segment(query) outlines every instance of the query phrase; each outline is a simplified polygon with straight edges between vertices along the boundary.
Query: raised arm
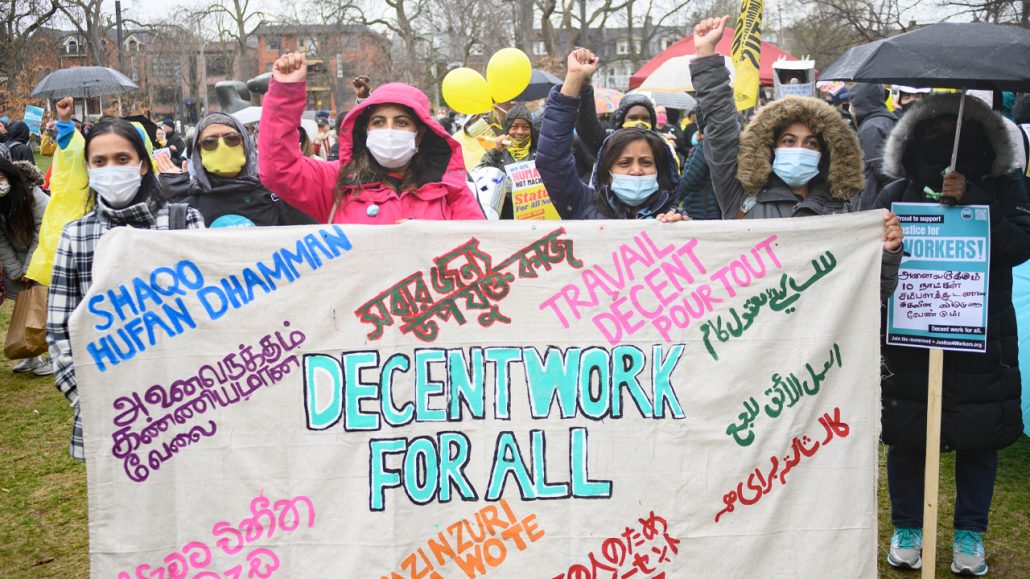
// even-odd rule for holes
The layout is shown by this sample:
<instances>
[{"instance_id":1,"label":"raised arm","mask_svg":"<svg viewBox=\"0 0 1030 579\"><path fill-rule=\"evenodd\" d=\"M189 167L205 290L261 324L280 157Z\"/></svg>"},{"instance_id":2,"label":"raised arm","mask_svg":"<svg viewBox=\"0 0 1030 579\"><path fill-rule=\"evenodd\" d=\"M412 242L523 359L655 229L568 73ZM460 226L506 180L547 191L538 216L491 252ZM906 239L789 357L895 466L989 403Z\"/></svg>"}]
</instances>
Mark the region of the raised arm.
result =
<instances>
[{"instance_id":1,"label":"raised arm","mask_svg":"<svg viewBox=\"0 0 1030 579\"><path fill-rule=\"evenodd\" d=\"M300 120L307 103L306 82L307 63L304 54L296 53L282 56L273 66L273 75L263 102L260 129L258 135L259 176L265 186L290 204L323 223L329 220L335 184L339 170L339 163L305 157L301 154L299 142Z\"/></svg>"},{"instance_id":2,"label":"raised arm","mask_svg":"<svg viewBox=\"0 0 1030 579\"><path fill-rule=\"evenodd\" d=\"M708 18L695 26L694 39L698 57L689 65L699 107L706 118L704 155L709 167L715 192L724 219L734 219L748 194L737 178L737 158L739 149L740 127L737 120L737 113L729 80L729 74L722 56L716 53L715 46L723 36L728 17Z\"/></svg>"},{"instance_id":3,"label":"raised arm","mask_svg":"<svg viewBox=\"0 0 1030 579\"><path fill-rule=\"evenodd\" d=\"M561 89L553 88L549 96L540 130L536 161L536 165L544 185L555 208L563 219L576 219L594 199L594 191L578 179L573 152L573 134L580 103L580 90L585 80L597 67L598 59L588 49L577 49L568 57L568 72Z\"/></svg>"}]
</instances>

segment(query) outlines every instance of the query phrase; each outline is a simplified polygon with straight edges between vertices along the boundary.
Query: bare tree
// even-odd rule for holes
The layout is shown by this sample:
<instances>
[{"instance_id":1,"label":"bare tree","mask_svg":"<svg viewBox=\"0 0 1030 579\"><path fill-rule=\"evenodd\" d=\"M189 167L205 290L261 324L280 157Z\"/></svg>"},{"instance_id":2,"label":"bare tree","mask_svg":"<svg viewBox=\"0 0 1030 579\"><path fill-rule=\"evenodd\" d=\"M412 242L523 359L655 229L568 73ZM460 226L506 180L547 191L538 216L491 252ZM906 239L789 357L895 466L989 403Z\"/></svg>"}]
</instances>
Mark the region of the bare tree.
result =
<instances>
[{"instance_id":1,"label":"bare tree","mask_svg":"<svg viewBox=\"0 0 1030 579\"><path fill-rule=\"evenodd\" d=\"M103 13L103 0L63 0L59 3L59 10L85 40L87 49L91 62L96 66L108 66L108 61L106 50L106 42L107 34L113 25L112 20Z\"/></svg>"},{"instance_id":2,"label":"bare tree","mask_svg":"<svg viewBox=\"0 0 1030 579\"><path fill-rule=\"evenodd\" d=\"M877 40L908 31L914 23L907 18L917 4L917 0L799 0L787 9L797 18L790 28L786 47L797 55L807 55L816 61L818 66L826 66L852 46Z\"/></svg>"},{"instance_id":3,"label":"bare tree","mask_svg":"<svg viewBox=\"0 0 1030 579\"><path fill-rule=\"evenodd\" d=\"M251 0L219 0L213 3L200 13L210 17L218 36L221 41L234 43L236 50L236 69L240 78L249 78L252 73L248 56L248 43L250 38L265 21L267 15Z\"/></svg>"},{"instance_id":4,"label":"bare tree","mask_svg":"<svg viewBox=\"0 0 1030 579\"><path fill-rule=\"evenodd\" d=\"M2 31L0 29L0 73L6 77L6 90L12 94L18 94L20 77L27 59L26 50L33 37L59 10L57 0L4 0L0 5L3 17Z\"/></svg>"},{"instance_id":5,"label":"bare tree","mask_svg":"<svg viewBox=\"0 0 1030 579\"><path fill-rule=\"evenodd\" d=\"M657 43L657 35L668 26L672 25L685 26L684 17L686 13L685 7L694 3L689 1L660 1L650 0L642 2L638 0L627 0L623 12L630 48L630 58L635 68L639 68L646 58L653 56L652 51L648 48ZM656 47L656 52L660 47ZM641 25L637 26L638 21Z\"/></svg>"},{"instance_id":6,"label":"bare tree","mask_svg":"<svg viewBox=\"0 0 1030 579\"><path fill-rule=\"evenodd\" d=\"M833 19L853 30L860 42L870 42L908 31L910 22L904 18L918 4L918 0L801 0L801 6L812 16L822 19Z\"/></svg>"},{"instance_id":7,"label":"bare tree","mask_svg":"<svg viewBox=\"0 0 1030 579\"><path fill-rule=\"evenodd\" d=\"M956 10L955 15L969 17L976 21L1000 24L1005 23L1017 24L1025 28L1030 28L1030 0L945 0L942 5Z\"/></svg>"},{"instance_id":8,"label":"bare tree","mask_svg":"<svg viewBox=\"0 0 1030 579\"><path fill-rule=\"evenodd\" d=\"M583 0L536 0L536 5L540 15L540 27L545 50L550 57L559 61L577 45L583 44L583 34L591 28L603 28L613 14L625 9L630 0L617 1L609 0L588 3Z\"/></svg>"}]
</instances>

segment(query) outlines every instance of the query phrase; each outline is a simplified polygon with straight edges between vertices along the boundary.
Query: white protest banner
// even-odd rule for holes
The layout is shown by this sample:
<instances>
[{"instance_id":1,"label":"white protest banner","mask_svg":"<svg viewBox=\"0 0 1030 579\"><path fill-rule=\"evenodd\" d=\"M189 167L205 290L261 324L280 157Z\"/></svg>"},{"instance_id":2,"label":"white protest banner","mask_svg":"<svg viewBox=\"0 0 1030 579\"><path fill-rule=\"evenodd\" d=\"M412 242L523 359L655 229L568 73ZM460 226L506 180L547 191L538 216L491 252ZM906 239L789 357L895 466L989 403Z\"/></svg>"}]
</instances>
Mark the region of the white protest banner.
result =
<instances>
[{"instance_id":1,"label":"white protest banner","mask_svg":"<svg viewBox=\"0 0 1030 579\"><path fill-rule=\"evenodd\" d=\"M724 222L411 222L394 227L335 226L159 232L124 228L107 233L97 249L94 286L71 320L84 426L89 493L92 577L389 577L550 577L874 577L876 573L876 488L879 405L878 293L882 214L867 212L843 216Z\"/></svg>"},{"instance_id":2,"label":"white protest banner","mask_svg":"<svg viewBox=\"0 0 1030 579\"><path fill-rule=\"evenodd\" d=\"M930 203L895 203L891 209L897 213L905 235L905 252L900 269L898 287L888 302L887 344L961 351L985 351L988 319L987 298L990 256L990 210L988 206L947 206Z\"/></svg>"}]
</instances>

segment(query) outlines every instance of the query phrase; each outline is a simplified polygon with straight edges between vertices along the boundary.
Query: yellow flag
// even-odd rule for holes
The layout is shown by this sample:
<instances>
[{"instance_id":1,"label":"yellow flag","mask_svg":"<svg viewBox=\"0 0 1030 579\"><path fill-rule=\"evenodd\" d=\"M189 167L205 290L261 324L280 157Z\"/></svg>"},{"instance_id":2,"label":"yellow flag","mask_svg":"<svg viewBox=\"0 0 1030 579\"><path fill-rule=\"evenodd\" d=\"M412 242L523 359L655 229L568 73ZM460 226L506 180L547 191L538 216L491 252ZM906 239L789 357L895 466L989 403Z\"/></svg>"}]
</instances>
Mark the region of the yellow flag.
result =
<instances>
[{"instance_id":1,"label":"yellow flag","mask_svg":"<svg viewBox=\"0 0 1030 579\"><path fill-rule=\"evenodd\" d=\"M740 11L735 27L731 50L731 57L734 65L736 78L734 88L734 95L737 111L756 107L759 88L759 77L761 42L761 28L764 0L742 0Z\"/></svg>"}]
</instances>

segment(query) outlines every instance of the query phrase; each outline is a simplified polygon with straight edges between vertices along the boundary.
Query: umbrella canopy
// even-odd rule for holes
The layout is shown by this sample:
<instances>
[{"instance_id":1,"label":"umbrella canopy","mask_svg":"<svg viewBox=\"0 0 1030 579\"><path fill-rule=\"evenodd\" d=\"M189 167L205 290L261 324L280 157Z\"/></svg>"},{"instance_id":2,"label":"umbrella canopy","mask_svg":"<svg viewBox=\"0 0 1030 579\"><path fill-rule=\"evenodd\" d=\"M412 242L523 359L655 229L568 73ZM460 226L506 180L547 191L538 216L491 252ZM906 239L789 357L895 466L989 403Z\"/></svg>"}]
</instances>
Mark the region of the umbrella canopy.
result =
<instances>
[{"instance_id":1,"label":"umbrella canopy","mask_svg":"<svg viewBox=\"0 0 1030 579\"><path fill-rule=\"evenodd\" d=\"M513 100L518 101L526 101L546 98L553 86L562 84L562 80L556 76L548 72L537 69L532 69L531 78L528 86L522 93Z\"/></svg>"},{"instance_id":2,"label":"umbrella canopy","mask_svg":"<svg viewBox=\"0 0 1030 579\"><path fill-rule=\"evenodd\" d=\"M57 70L48 75L39 82L29 95L35 98L58 99L63 97L84 98L99 97L126 93L139 88L134 82L121 73L111 68L92 66L88 67L75 67Z\"/></svg>"},{"instance_id":3,"label":"umbrella canopy","mask_svg":"<svg viewBox=\"0 0 1030 579\"><path fill-rule=\"evenodd\" d=\"M692 35L688 35L659 53L631 76L629 85L630 89L640 88L642 83L666 61L672 58L680 56L694 56L696 52ZM773 74L772 63L779 59L796 60L793 56L771 43L762 42L760 52L760 84L769 86L773 84ZM716 47L717 52L724 55L730 55L734 30L727 27L723 37Z\"/></svg>"},{"instance_id":4,"label":"umbrella canopy","mask_svg":"<svg viewBox=\"0 0 1030 579\"><path fill-rule=\"evenodd\" d=\"M614 89L606 88L598 88L594 90L595 108L598 113L614 113L618 108L619 103L624 95L620 92Z\"/></svg>"},{"instance_id":5,"label":"umbrella canopy","mask_svg":"<svg viewBox=\"0 0 1030 579\"><path fill-rule=\"evenodd\" d=\"M684 55L670 58L657 67L639 86L639 90L657 93L680 93L694 90L691 79L689 65L696 55ZM731 86L735 79L735 70L729 57L724 57L727 67L730 72L730 80Z\"/></svg>"},{"instance_id":6,"label":"umbrella canopy","mask_svg":"<svg viewBox=\"0 0 1030 579\"><path fill-rule=\"evenodd\" d=\"M650 92L638 89L632 91L628 94L640 94L646 96L652 100L656 106L660 105L670 108L692 111L696 106L696 101L694 97L684 92Z\"/></svg>"},{"instance_id":7,"label":"umbrella canopy","mask_svg":"<svg viewBox=\"0 0 1030 579\"><path fill-rule=\"evenodd\" d=\"M941 23L852 48L823 72L822 79L910 85L915 86L1019 91L1030 89L1030 30L1015 27L982 23Z\"/></svg>"}]
</instances>

